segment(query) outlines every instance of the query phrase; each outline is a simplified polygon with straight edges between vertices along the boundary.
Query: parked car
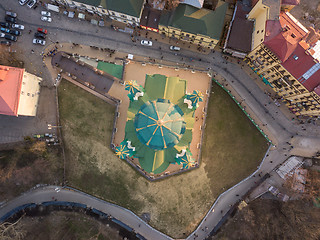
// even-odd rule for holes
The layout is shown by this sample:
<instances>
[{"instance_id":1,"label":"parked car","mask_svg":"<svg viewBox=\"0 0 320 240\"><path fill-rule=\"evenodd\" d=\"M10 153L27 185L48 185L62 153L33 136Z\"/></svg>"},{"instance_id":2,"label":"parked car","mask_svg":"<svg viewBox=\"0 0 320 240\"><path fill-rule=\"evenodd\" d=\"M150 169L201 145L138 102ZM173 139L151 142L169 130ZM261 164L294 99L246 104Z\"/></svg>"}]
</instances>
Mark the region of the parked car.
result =
<instances>
[{"instance_id":1,"label":"parked car","mask_svg":"<svg viewBox=\"0 0 320 240\"><path fill-rule=\"evenodd\" d=\"M38 28L37 31L42 33L47 34L47 30L42 28Z\"/></svg>"},{"instance_id":2,"label":"parked car","mask_svg":"<svg viewBox=\"0 0 320 240\"><path fill-rule=\"evenodd\" d=\"M45 34L40 32L37 32L34 34L35 38L39 38L44 39L46 38L46 35Z\"/></svg>"},{"instance_id":3,"label":"parked car","mask_svg":"<svg viewBox=\"0 0 320 240\"><path fill-rule=\"evenodd\" d=\"M5 34L4 33L0 33L0 37L3 38L5 37Z\"/></svg>"},{"instance_id":4,"label":"parked car","mask_svg":"<svg viewBox=\"0 0 320 240\"><path fill-rule=\"evenodd\" d=\"M146 40L141 40L141 45L148 46L152 46L152 41Z\"/></svg>"},{"instance_id":5,"label":"parked car","mask_svg":"<svg viewBox=\"0 0 320 240\"><path fill-rule=\"evenodd\" d=\"M15 18L17 17L17 14L15 12L7 11L4 13L8 16Z\"/></svg>"},{"instance_id":6,"label":"parked car","mask_svg":"<svg viewBox=\"0 0 320 240\"><path fill-rule=\"evenodd\" d=\"M37 2L37 0L30 0L27 4L28 7L30 8L34 7Z\"/></svg>"},{"instance_id":7,"label":"parked car","mask_svg":"<svg viewBox=\"0 0 320 240\"><path fill-rule=\"evenodd\" d=\"M44 40L38 39L34 38L36 39L33 39L33 44L45 45L46 41Z\"/></svg>"},{"instance_id":8,"label":"parked car","mask_svg":"<svg viewBox=\"0 0 320 240\"><path fill-rule=\"evenodd\" d=\"M26 4L29 0L19 0L19 4L22 6Z\"/></svg>"},{"instance_id":9,"label":"parked car","mask_svg":"<svg viewBox=\"0 0 320 240\"><path fill-rule=\"evenodd\" d=\"M52 22L52 18L50 17L41 16L41 20L43 21Z\"/></svg>"},{"instance_id":10,"label":"parked car","mask_svg":"<svg viewBox=\"0 0 320 240\"><path fill-rule=\"evenodd\" d=\"M11 44L11 42L7 41L1 41L0 44L3 45L10 46Z\"/></svg>"},{"instance_id":11,"label":"parked car","mask_svg":"<svg viewBox=\"0 0 320 240\"><path fill-rule=\"evenodd\" d=\"M16 23L16 18L9 16L6 15L5 17L5 21L11 23Z\"/></svg>"},{"instance_id":12,"label":"parked car","mask_svg":"<svg viewBox=\"0 0 320 240\"><path fill-rule=\"evenodd\" d=\"M47 11L41 11L41 14L42 16L51 17L51 13Z\"/></svg>"},{"instance_id":13,"label":"parked car","mask_svg":"<svg viewBox=\"0 0 320 240\"><path fill-rule=\"evenodd\" d=\"M20 36L21 34L21 32L17 30L12 29L11 28L9 33L16 36Z\"/></svg>"},{"instance_id":14,"label":"parked car","mask_svg":"<svg viewBox=\"0 0 320 240\"><path fill-rule=\"evenodd\" d=\"M24 25L18 24L12 24L12 26L11 27L16 29L23 30L24 30Z\"/></svg>"},{"instance_id":15,"label":"parked car","mask_svg":"<svg viewBox=\"0 0 320 240\"><path fill-rule=\"evenodd\" d=\"M7 33L17 36L21 35L21 32L19 31L6 28L1 27L0 30L5 33Z\"/></svg>"},{"instance_id":16,"label":"parked car","mask_svg":"<svg viewBox=\"0 0 320 240\"><path fill-rule=\"evenodd\" d=\"M11 24L7 22L0 22L0 24L2 27L9 28L11 27Z\"/></svg>"},{"instance_id":17,"label":"parked car","mask_svg":"<svg viewBox=\"0 0 320 240\"><path fill-rule=\"evenodd\" d=\"M17 41L17 37L12 35L6 34L5 34L4 38L8 40L15 41Z\"/></svg>"},{"instance_id":18,"label":"parked car","mask_svg":"<svg viewBox=\"0 0 320 240\"><path fill-rule=\"evenodd\" d=\"M170 50L175 51L180 51L180 47L174 46L170 46Z\"/></svg>"}]
</instances>

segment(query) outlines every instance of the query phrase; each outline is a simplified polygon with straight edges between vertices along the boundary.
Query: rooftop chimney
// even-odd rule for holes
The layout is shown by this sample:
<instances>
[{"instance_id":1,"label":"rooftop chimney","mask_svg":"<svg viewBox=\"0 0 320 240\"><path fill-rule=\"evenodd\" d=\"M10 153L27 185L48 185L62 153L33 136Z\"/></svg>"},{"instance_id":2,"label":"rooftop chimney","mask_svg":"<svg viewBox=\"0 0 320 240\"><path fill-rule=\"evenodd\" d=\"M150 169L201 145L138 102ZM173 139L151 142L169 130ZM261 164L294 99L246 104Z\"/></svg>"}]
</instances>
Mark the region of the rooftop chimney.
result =
<instances>
[{"instance_id":1,"label":"rooftop chimney","mask_svg":"<svg viewBox=\"0 0 320 240\"><path fill-rule=\"evenodd\" d=\"M319 39L320 41L320 36L319 32L314 29L313 27L309 27L308 29L309 31L308 35L306 35L305 41L311 46L309 47L313 47L316 43Z\"/></svg>"}]
</instances>

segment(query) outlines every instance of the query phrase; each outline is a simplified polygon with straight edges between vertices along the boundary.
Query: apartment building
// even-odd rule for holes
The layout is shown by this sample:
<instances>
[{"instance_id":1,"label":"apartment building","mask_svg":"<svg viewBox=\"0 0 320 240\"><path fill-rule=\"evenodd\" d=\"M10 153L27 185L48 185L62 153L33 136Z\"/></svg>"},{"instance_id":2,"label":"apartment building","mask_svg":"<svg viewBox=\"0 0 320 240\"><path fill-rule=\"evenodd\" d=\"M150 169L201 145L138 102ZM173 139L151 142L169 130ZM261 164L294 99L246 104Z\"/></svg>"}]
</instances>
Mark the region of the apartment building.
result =
<instances>
[{"instance_id":1,"label":"apartment building","mask_svg":"<svg viewBox=\"0 0 320 240\"><path fill-rule=\"evenodd\" d=\"M213 49L218 43L222 34L225 22L225 17L228 7L228 3L220 1L218 5L214 11L202 8L198 8L184 3L180 3L176 9L172 11L168 12L163 12L160 19L159 24L159 33L165 36L173 39L185 41L205 48Z\"/></svg>"},{"instance_id":2,"label":"apartment building","mask_svg":"<svg viewBox=\"0 0 320 240\"><path fill-rule=\"evenodd\" d=\"M320 61L320 34L312 28L307 29L288 12L281 12L279 20L271 20L267 21L266 26L265 39L263 43L249 54L245 60L249 65L260 77L266 84L270 85L277 94L286 104L291 111L298 116L320 116Z\"/></svg>"},{"instance_id":3,"label":"apartment building","mask_svg":"<svg viewBox=\"0 0 320 240\"><path fill-rule=\"evenodd\" d=\"M134 27L139 25L143 9L144 3L145 5L145 0L105 0L106 2L107 8L109 15L109 17L113 20L125 23L130 25Z\"/></svg>"},{"instance_id":4,"label":"apartment building","mask_svg":"<svg viewBox=\"0 0 320 240\"><path fill-rule=\"evenodd\" d=\"M61 4L66 5L71 8L76 8L81 11L86 11L92 14L97 14L100 16L109 16L113 20L125 23L130 25L134 27L139 25L140 20L145 0L60 0Z\"/></svg>"},{"instance_id":5,"label":"apartment building","mask_svg":"<svg viewBox=\"0 0 320 240\"><path fill-rule=\"evenodd\" d=\"M92 14L96 14L100 16L107 16L108 14L106 2L106 0L74 0L76 1L70 0L60 0L59 3L60 4L65 5L71 8L75 8L79 10L80 11L86 11Z\"/></svg>"},{"instance_id":6,"label":"apartment building","mask_svg":"<svg viewBox=\"0 0 320 240\"><path fill-rule=\"evenodd\" d=\"M223 51L232 55L239 58L245 58L247 54L260 45L264 41L265 29L267 20L275 20L279 19L280 12L281 0L243 0L237 2L235 8L232 20L229 26L227 35L226 40L223 47Z\"/></svg>"}]
</instances>

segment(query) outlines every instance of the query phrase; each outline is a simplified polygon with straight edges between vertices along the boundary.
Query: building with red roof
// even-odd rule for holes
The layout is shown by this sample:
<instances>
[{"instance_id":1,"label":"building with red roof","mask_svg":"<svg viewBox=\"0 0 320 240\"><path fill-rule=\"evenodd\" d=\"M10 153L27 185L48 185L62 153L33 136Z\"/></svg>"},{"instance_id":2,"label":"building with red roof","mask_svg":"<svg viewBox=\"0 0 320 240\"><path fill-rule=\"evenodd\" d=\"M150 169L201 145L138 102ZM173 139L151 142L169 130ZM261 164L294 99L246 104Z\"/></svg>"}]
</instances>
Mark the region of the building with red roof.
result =
<instances>
[{"instance_id":1,"label":"building with red roof","mask_svg":"<svg viewBox=\"0 0 320 240\"><path fill-rule=\"evenodd\" d=\"M278 58L281 62L285 62L294 51L300 41L308 34L308 30L298 22L290 13L282 12L279 19L278 24L272 23L267 24L266 33L266 37L264 43L264 45L274 53Z\"/></svg>"},{"instance_id":2,"label":"building with red roof","mask_svg":"<svg viewBox=\"0 0 320 240\"><path fill-rule=\"evenodd\" d=\"M312 28L306 28L288 12L281 12L279 20L267 21L266 26L265 38L264 43L249 54L246 60L253 70L262 78L263 82L269 85L276 93L278 98L284 101L292 112L299 116L320 116L320 97L318 87L320 84L320 33Z\"/></svg>"},{"instance_id":3,"label":"building with red roof","mask_svg":"<svg viewBox=\"0 0 320 240\"><path fill-rule=\"evenodd\" d=\"M37 107L40 90L40 86L39 83L41 79L34 75L28 73L23 69L12 67L4 66L0 66L0 114L12 116L24 115L25 116L35 116Z\"/></svg>"}]
</instances>

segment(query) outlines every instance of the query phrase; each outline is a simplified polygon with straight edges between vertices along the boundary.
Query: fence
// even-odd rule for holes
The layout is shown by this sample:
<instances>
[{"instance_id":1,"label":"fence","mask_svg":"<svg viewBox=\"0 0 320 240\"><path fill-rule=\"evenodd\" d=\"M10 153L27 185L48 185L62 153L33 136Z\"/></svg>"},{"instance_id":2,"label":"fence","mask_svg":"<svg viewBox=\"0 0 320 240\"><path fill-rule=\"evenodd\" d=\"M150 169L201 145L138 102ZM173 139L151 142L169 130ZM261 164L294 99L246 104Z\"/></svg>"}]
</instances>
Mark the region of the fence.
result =
<instances>
[{"instance_id":1,"label":"fence","mask_svg":"<svg viewBox=\"0 0 320 240\"><path fill-rule=\"evenodd\" d=\"M272 142L259 126L251 117L250 114L249 114L245 111L244 107L241 106L240 102L238 102L235 98L230 92L230 90L227 90L223 85L219 83L216 79L212 78L213 81L217 84L224 90L228 93L228 94L238 106L244 113L254 125L258 130L266 139L270 144L275 145Z\"/></svg>"}]
</instances>

